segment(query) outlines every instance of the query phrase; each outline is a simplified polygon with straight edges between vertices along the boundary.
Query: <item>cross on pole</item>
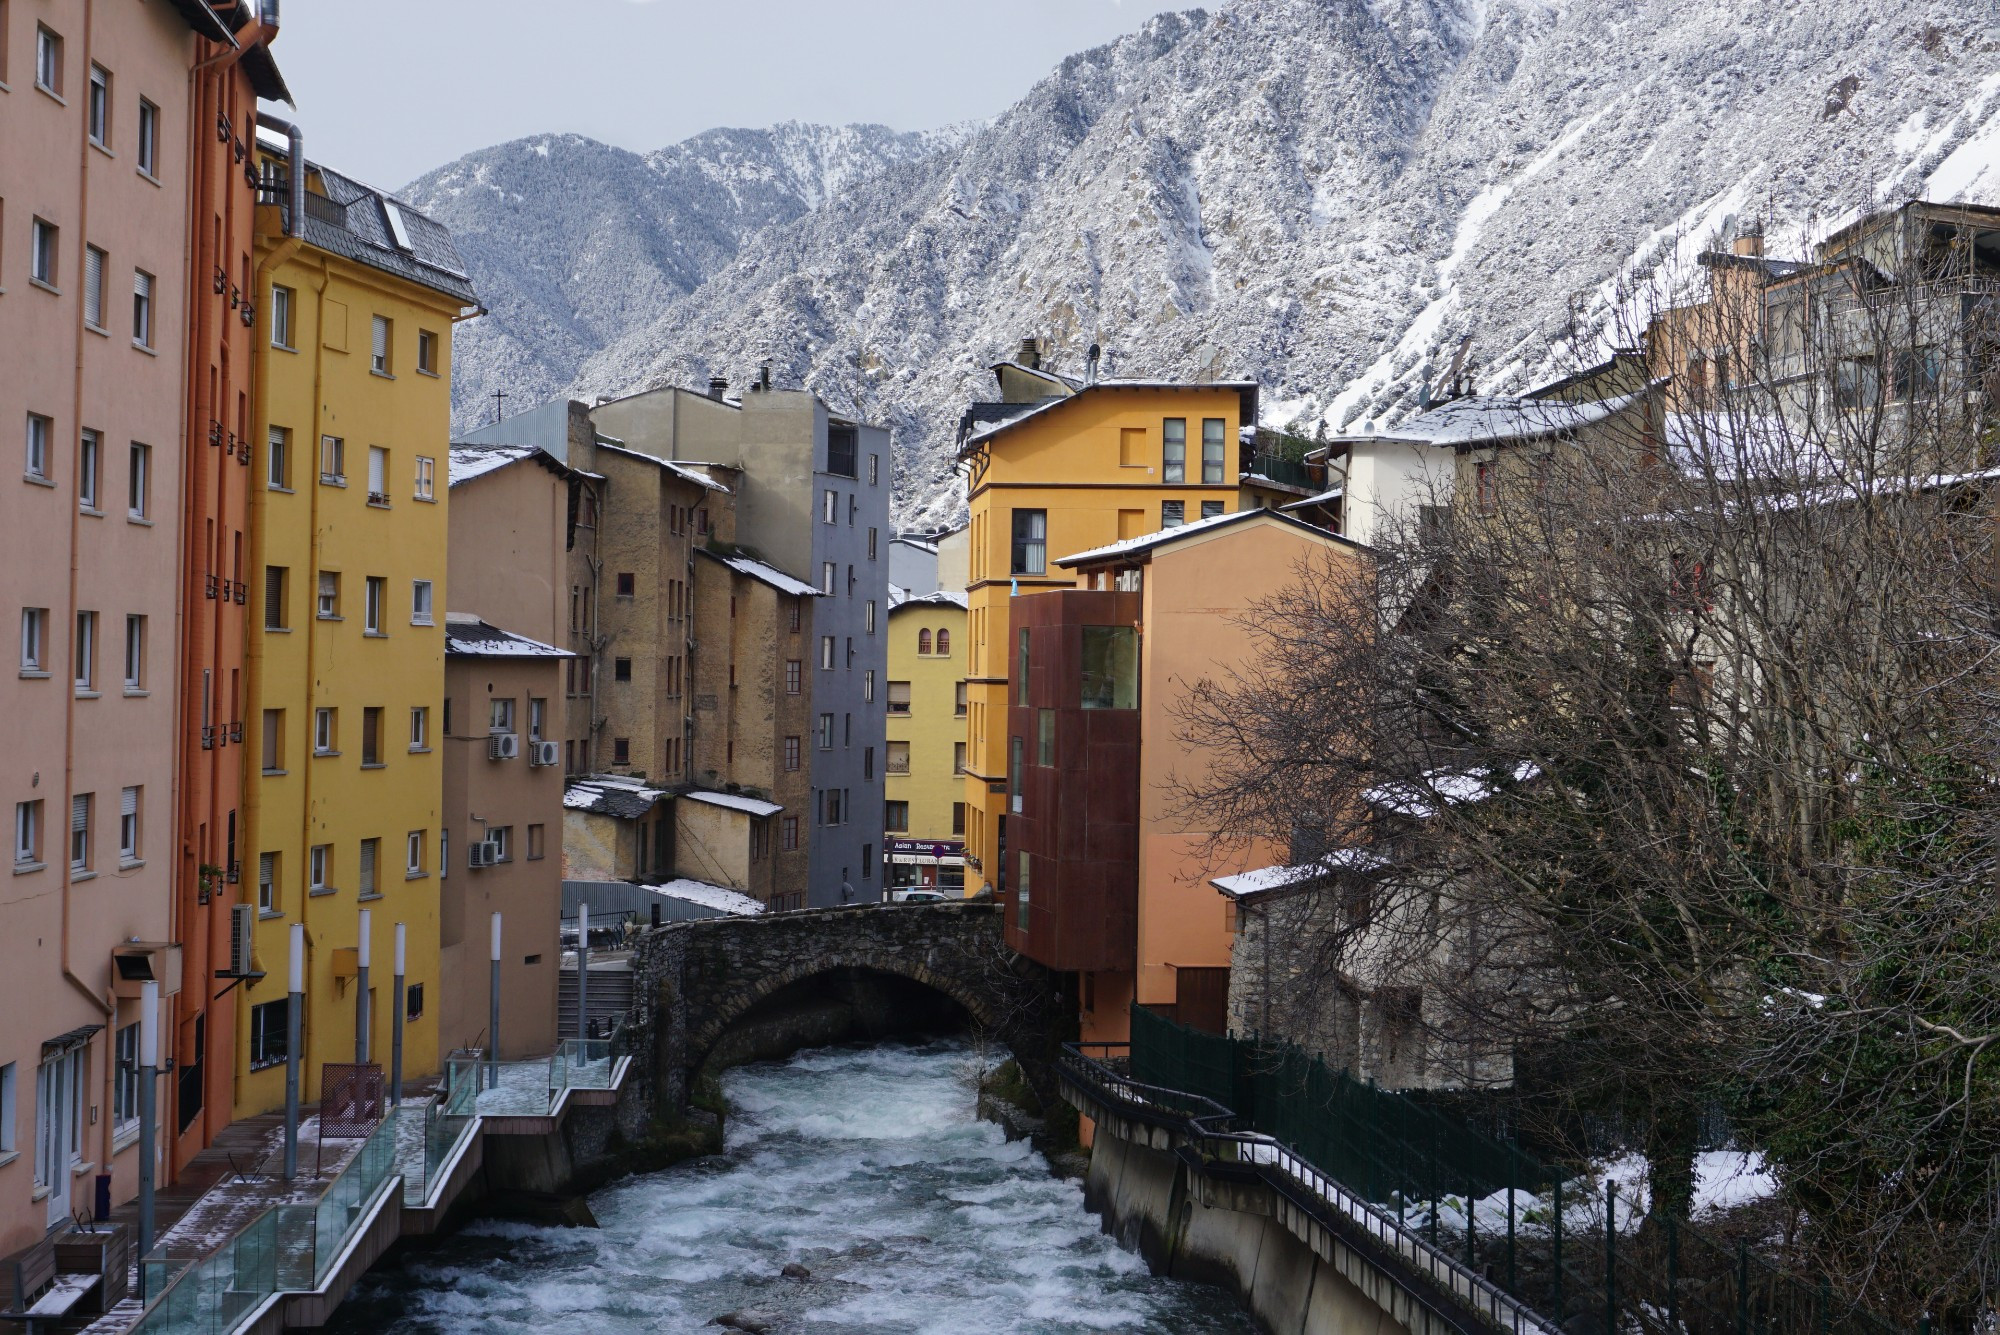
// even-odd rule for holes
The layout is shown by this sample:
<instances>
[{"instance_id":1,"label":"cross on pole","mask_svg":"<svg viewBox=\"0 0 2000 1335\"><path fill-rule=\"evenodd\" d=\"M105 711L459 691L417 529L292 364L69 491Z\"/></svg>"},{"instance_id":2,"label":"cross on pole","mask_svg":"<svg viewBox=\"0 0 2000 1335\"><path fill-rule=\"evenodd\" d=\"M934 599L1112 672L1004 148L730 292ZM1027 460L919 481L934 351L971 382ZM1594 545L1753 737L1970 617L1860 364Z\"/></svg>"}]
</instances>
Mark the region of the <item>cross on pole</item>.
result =
<instances>
[{"instance_id":1,"label":"cross on pole","mask_svg":"<svg viewBox=\"0 0 2000 1335\"><path fill-rule=\"evenodd\" d=\"M494 420L497 424L501 419L502 411L502 402L507 395L505 391L496 391L493 396L495 400L495 415Z\"/></svg>"}]
</instances>

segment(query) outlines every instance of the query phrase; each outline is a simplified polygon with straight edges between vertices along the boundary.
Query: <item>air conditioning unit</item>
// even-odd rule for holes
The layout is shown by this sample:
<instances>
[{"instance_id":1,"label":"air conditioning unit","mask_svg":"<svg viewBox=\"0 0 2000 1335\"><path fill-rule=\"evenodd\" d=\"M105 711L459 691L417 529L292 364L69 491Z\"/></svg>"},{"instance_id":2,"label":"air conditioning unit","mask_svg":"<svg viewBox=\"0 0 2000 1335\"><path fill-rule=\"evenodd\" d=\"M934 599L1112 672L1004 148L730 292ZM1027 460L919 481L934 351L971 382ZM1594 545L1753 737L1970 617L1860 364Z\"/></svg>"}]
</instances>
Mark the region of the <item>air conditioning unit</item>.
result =
<instances>
[{"instance_id":1,"label":"air conditioning unit","mask_svg":"<svg viewBox=\"0 0 2000 1335\"><path fill-rule=\"evenodd\" d=\"M519 757L519 736L515 733L494 733L489 736L489 758L496 760L512 759Z\"/></svg>"},{"instance_id":2,"label":"air conditioning unit","mask_svg":"<svg viewBox=\"0 0 2000 1335\"><path fill-rule=\"evenodd\" d=\"M499 845L492 841L479 841L470 844L468 850L468 866L473 869L487 868L496 865L499 860Z\"/></svg>"},{"instance_id":3,"label":"air conditioning unit","mask_svg":"<svg viewBox=\"0 0 2000 1335\"><path fill-rule=\"evenodd\" d=\"M553 766L559 764L561 758L558 743L551 741L536 740L530 742L529 763L533 766Z\"/></svg>"},{"instance_id":4,"label":"air conditioning unit","mask_svg":"<svg viewBox=\"0 0 2000 1335\"><path fill-rule=\"evenodd\" d=\"M238 978L253 976L254 931L258 910L254 904L243 903L232 906L228 976Z\"/></svg>"}]
</instances>

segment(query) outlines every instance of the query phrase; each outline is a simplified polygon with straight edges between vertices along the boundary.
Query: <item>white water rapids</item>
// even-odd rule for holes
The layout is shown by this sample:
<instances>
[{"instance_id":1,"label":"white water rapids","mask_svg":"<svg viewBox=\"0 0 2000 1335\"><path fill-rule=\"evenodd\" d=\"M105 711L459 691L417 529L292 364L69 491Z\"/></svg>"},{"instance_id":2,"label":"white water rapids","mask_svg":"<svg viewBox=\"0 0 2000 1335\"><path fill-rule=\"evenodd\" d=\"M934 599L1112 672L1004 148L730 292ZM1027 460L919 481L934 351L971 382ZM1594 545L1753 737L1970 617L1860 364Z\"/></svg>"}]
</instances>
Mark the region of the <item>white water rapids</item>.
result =
<instances>
[{"instance_id":1,"label":"white water rapids","mask_svg":"<svg viewBox=\"0 0 2000 1335\"><path fill-rule=\"evenodd\" d=\"M969 1047L952 1042L823 1049L732 1071L723 1079L730 1110L725 1154L619 1182L590 1198L600 1229L565 1229L486 1221L363 1282L330 1329L398 1335L623 1335L627 1332L716 1332L715 1317L737 1311L768 1325L771 1335L876 1332L970 1335L1066 1332L1253 1333L1255 1326L1220 1289L1152 1277L1141 1259L1120 1249L1085 1209L1079 1184L1055 1178L1038 1152L974 1117ZM781 1276L788 1261L810 1268L810 1280Z\"/></svg>"}]
</instances>

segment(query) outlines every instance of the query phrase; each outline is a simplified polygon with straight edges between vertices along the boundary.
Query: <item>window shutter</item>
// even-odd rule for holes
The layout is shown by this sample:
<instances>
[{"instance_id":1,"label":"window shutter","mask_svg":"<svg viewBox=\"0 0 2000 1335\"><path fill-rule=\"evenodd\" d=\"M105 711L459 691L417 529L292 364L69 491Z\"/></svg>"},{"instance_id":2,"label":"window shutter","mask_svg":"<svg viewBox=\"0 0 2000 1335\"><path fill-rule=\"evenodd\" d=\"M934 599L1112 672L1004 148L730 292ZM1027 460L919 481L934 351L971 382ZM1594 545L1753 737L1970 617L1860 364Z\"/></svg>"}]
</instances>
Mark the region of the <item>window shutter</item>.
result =
<instances>
[{"instance_id":1,"label":"window shutter","mask_svg":"<svg viewBox=\"0 0 2000 1335\"><path fill-rule=\"evenodd\" d=\"M371 447L369 453L368 488L371 493L380 494L385 492L385 477L386 451L377 447Z\"/></svg>"},{"instance_id":2,"label":"window shutter","mask_svg":"<svg viewBox=\"0 0 2000 1335\"><path fill-rule=\"evenodd\" d=\"M101 326L103 322L103 270L104 252L92 247L86 249L85 308L88 321L92 324Z\"/></svg>"},{"instance_id":3,"label":"window shutter","mask_svg":"<svg viewBox=\"0 0 2000 1335\"><path fill-rule=\"evenodd\" d=\"M375 359L380 360L387 358L389 325L386 319L378 316L373 318L372 327L372 354Z\"/></svg>"},{"instance_id":4,"label":"window shutter","mask_svg":"<svg viewBox=\"0 0 2000 1335\"><path fill-rule=\"evenodd\" d=\"M361 841L360 889L360 893L372 893L375 887L377 845L378 841L372 839Z\"/></svg>"},{"instance_id":5,"label":"window shutter","mask_svg":"<svg viewBox=\"0 0 2000 1335\"><path fill-rule=\"evenodd\" d=\"M150 300L152 293L152 276L142 271L135 271L135 297Z\"/></svg>"},{"instance_id":6,"label":"window shutter","mask_svg":"<svg viewBox=\"0 0 2000 1335\"><path fill-rule=\"evenodd\" d=\"M72 797L72 833L81 833L88 829L91 798L91 794L79 794Z\"/></svg>"},{"instance_id":7,"label":"window shutter","mask_svg":"<svg viewBox=\"0 0 2000 1335\"><path fill-rule=\"evenodd\" d=\"M267 628L284 626L284 579L283 568L267 566L265 581L265 624Z\"/></svg>"},{"instance_id":8,"label":"window shutter","mask_svg":"<svg viewBox=\"0 0 2000 1335\"><path fill-rule=\"evenodd\" d=\"M259 864L259 886L264 887L271 887L275 885L276 869L276 853L260 853Z\"/></svg>"},{"instance_id":9,"label":"window shutter","mask_svg":"<svg viewBox=\"0 0 2000 1335\"><path fill-rule=\"evenodd\" d=\"M121 799L121 816L126 817L136 816L138 810L139 788L135 787L127 787L122 790Z\"/></svg>"}]
</instances>

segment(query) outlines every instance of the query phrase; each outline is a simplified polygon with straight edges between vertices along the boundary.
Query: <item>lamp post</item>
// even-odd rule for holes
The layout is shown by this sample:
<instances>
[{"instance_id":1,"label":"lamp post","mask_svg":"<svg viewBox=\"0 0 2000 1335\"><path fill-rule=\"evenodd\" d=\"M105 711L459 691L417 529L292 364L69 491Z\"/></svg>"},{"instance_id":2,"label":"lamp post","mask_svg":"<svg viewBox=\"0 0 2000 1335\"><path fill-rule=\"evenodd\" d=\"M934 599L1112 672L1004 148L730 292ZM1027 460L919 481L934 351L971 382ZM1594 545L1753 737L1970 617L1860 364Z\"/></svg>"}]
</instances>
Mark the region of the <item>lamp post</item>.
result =
<instances>
[{"instance_id":1,"label":"lamp post","mask_svg":"<svg viewBox=\"0 0 2000 1335\"><path fill-rule=\"evenodd\" d=\"M289 948L289 988L287 1013L286 1104L284 1136L284 1177L291 1181L297 1174L300 1083L300 1053L304 988L304 924L291 925Z\"/></svg>"},{"instance_id":2,"label":"lamp post","mask_svg":"<svg viewBox=\"0 0 2000 1335\"><path fill-rule=\"evenodd\" d=\"M394 938L393 1009L391 1077L392 1100L397 1107L401 1104L404 1026L406 1008L405 987L406 959L406 929L404 923L398 922L395 926Z\"/></svg>"},{"instance_id":3,"label":"lamp post","mask_svg":"<svg viewBox=\"0 0 2000 1335\"><path fill-rule=\"evenodd\" d=\"M139 1224L138 1245L141 1262L153 1248L155 1229L155 1164L157 1133L156 1088L159 1059L159 985L156 980L142 983L139 1046L140 1105Z\"/></svg>"},{"instance_id":4,"label":"lamp post","mask_svg":"<svg viewBox=\"0 0 2000 1335\"><path fill-rule=\"evenodd\" d=\"M589 1037L589 1026L587 1006L589 955L588 926L588 903L580 903L579 908L579 934L577 1000L578 1010L578 1038L586 1041Z\"/></svg>"},{"instance_id":5,"label":"lamp post","mask_svg":"<svg viewBox=\"0 0 2000 1335\"><path fill-rule=\"evenodd\" d=\"M501 956L502 946L502 914L495 910L491 916L491 942L490 946L491 968L488 1064L488 1087L498 1089L498 1054L500 1039Z\"/></svg>"},{"instance_id":6,"label":"lamp post","mask_svg":"<svg viewBox=\"0 0 2000 1335\"><path fill-rule=\"evenodd\" d=\"M370 1059L370 1026L372 1021L369 982L371 959L371 914L369 909L359 909L359 932L357 956L356 1047L356 1065L366 1065Z\"/></svg>"}]
</instances>

